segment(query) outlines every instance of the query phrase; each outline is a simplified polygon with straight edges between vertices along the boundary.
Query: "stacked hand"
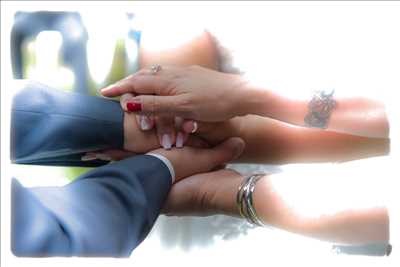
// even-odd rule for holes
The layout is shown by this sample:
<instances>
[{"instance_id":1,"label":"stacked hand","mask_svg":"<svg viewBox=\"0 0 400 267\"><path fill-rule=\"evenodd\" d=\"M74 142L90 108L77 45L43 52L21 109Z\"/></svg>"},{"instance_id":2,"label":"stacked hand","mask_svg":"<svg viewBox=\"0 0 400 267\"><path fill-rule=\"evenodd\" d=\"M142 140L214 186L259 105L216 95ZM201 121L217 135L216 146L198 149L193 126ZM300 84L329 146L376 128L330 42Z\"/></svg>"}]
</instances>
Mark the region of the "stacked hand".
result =
<instances>
[{"instance_id":1,"label":"stacked hand","mask_svg":"<svg viewBox=\"0 0 400 267\"><path fill-rule=\"evenodd\" d=\"M124 120L125 152L119 151L106 151L112 158L117 159L136 153L143 153L156 148L161 145L168 150L160 149L151 151L169 158L176 172L177 183L172 187L163 211L168 214L185 215L207 215L216 213L237 214L235 203L237 189L242 180L242 175L231 170L223 169L215 170L240 156L244 148L244 142L239 138L221 139L221 131L229 131L233 129L234 121L228 119L247 113L242 109L239 91L245 83L240 76L220 73L199 67L164 67L155 75L149 70L142 70L107 88L102 90L103 95L109 97L121 96L120 101L122 109L126 112ZM196 131L204 136L188 135ZM178 148L182 147L185 142L186 147L179 149L172 148L174 144ZM219 139L212 137L218 135ZM207 148L219 144L213 148Z\"/></svg>"},{"instance_id":2,"label":"stacked hand","mask_svg":"<svg viewBox=\"0 0 400 267\"><path fill-rule=\"evenodd\" d=\"M142 131L139 127L135 115L126 113L124 117L124 150L105 150L87 154L101 159L118 160L137 154L141 154L149 152L162 155L170 161L174 168L176 177L175 182L166 201L163 212L172 215L206 215L218 213L231 214L237 214L234 203L236 191L242 179L241 175L231 170L221 169L225 164L238 158L244 150L245 145L242 139L238 138L230 138L226 140L221 140L217 146L211 147L207 141L195 136L189 136L187 142L187 146L180 149L174 148L167 150L160 148L155 130ZM211 125L199 130L211 133L216 129Z\"/></svg>"},{"instance_id":3,"label":"stacked hand","mask_svg":"<svg viewBox=\"0 0 400 267\"><path fill-rule=\"evenodd\" d=\"M249 113L251 107L244 102L245 96L251 90L244 90L246 82L241 76L222 73L197 66L185 67L163 67L156 75L146 68L102 90L102 94L107 97L121 96L121 107L127 112L137 114L142 130L150 130L155 124L160 144L168 150L175 144L179 148L186 142L188 134L197 130L197 122L222 122L234 117Z\"/></svg>"}]
</instances>

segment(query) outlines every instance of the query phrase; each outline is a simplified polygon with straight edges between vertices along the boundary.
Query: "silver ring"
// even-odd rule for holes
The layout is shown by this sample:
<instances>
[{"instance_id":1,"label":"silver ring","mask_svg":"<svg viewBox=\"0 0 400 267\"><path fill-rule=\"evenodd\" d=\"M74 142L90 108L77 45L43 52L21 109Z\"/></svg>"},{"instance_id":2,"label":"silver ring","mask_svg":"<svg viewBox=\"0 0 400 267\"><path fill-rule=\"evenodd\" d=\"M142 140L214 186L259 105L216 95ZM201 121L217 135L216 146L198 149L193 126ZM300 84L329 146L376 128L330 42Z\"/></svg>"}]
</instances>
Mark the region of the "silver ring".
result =
<instances>
[{"instance_id":1,"label":"silver ring","mask_svg":"<svg viewBox=\"0 0 400 267\"><path fill-rule=\"evenodd\" d=\"M151 74L155 75L156 74L160 71L162 70L162 69L161 65L157 64L156 65L152 65L150 68Z\"/></svg>"}]
</instances>

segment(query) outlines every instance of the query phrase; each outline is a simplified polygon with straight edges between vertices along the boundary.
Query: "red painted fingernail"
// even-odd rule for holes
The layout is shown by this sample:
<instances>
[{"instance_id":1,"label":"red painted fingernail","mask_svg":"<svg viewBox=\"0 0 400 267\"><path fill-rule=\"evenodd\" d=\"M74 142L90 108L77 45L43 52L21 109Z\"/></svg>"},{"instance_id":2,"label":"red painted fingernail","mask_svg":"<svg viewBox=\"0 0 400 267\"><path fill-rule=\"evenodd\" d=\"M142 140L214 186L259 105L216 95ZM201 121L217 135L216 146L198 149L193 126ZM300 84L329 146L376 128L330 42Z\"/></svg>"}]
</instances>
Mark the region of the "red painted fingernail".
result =
<instances>
[{"instance_id":1,"label":"red painted fingernail","mask_svg":"<svg viewBox=\"0 0 400 267\"><path fill-rule=\"evenodd\" d=\"M128 102L126 105L128 111L134 112L137 111L141 111L142 109L142 105L143 104L139 103Z\"/></svg>"}]
</instances>

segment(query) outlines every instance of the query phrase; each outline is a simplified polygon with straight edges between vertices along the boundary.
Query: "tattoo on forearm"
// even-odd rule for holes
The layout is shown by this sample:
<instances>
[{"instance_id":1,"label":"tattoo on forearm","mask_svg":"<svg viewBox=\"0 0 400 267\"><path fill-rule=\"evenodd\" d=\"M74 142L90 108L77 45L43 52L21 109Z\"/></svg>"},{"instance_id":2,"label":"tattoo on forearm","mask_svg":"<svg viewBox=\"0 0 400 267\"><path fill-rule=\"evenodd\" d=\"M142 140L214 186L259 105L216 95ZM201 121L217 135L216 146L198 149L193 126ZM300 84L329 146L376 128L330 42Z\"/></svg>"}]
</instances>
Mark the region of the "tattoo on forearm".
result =
<instances>
[{"instance_id":1,"label":"tattoo on forearm","mask_svg":"<svg viewBox=\"0 0 400 267\"><path fill-rule=\"evenodd\" d=\"M329 92L321 90L316 92L313 97L309 103L308 108L308 112L304 119L305 125L309 127L316 128L326 129L328 125L331 112L336 106L336 101L333 99L334 89Z\"/></svg>"}]
</instances>

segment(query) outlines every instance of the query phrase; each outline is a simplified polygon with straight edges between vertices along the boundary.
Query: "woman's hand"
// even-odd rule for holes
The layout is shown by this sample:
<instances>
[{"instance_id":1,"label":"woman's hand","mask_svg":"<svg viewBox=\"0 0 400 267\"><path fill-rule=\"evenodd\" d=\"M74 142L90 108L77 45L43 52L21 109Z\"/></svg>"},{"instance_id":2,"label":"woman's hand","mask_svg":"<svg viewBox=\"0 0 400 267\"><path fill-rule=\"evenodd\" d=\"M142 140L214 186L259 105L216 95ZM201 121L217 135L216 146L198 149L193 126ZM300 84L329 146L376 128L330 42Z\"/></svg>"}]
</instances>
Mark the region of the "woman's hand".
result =
<instances>
[{"instance_id":1,"label":"woman's hand","mask_svg":"<svg viewBox=\"0 0 400 267\"><path fill-rule=\"evenodd\" d=\"M120 102L123 110L129 113L140 114L138 118L142 130L150 130L155 125L160 145L168 150L173 146L182 147L191 131L193 120L214 122L227 120L238 115L243 115L247 113L245 99L252 99L245 96L250 92L244 88L246 83L241 76L222 73L197 66L184 67L166 66L154 75L149 69L142 70L135 74L128 77L121 81L102 90L103 95L109 97L122 95Z\"/></svg>"},{"instance_id":2,"label":"woman's hand","mask_svg":"<svg viewBox=\"0 0 400 267\"><path fill-rule=\"evenodd\" d=\"M247 90L244 90L246 82L240 75L236 75L223 73L196 66L185 67L165 66L158 72L154 74L151 70L145 69L138 72L102 90L103 96L110 97L120 96L127 93L134 94L129 98L125 98L121 105L126 112L133 112L137 114L148 115L158 115L174 117L178 116L186 119L190 119L202 121L223 121L239 115L247 114L245 101Z\"/></svg>"},{"instance_id":3,"label":"woman's hand","mask_svg":"<svg viewBox=\"0 0 400 267\"><path fill-rule=\"evenodd\" d=\"M123 125L124 131L124 143L123 150L117 149L109 149L89 152L81 159L85 161L97 159L108 161L113 160L120 160L133 155L146 153L149 151L160 148L159 140L155 129L151 129L143 132L140 128L141 118L134 114L128 113L124 113ZM184 132L181 142L193 147L202 148L209 147L209 144L201 138L194 136L190 136ZM187 125L191 128L191 123ZM219 141L226 140L224 139Z\"/></svg>"}]
</instances>

